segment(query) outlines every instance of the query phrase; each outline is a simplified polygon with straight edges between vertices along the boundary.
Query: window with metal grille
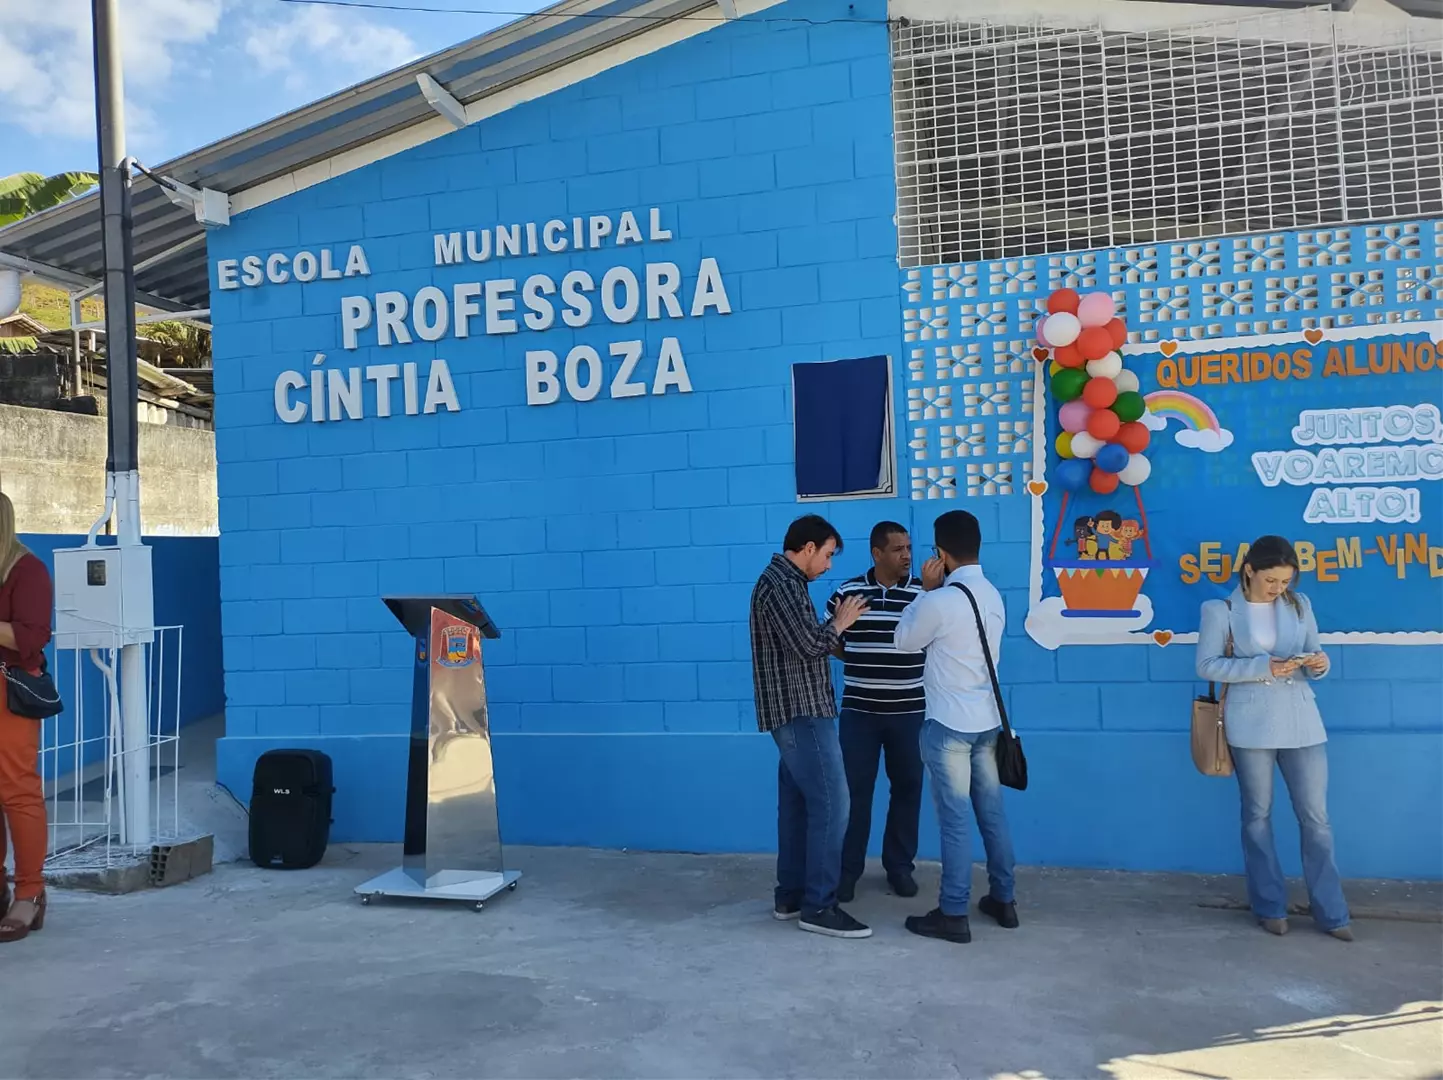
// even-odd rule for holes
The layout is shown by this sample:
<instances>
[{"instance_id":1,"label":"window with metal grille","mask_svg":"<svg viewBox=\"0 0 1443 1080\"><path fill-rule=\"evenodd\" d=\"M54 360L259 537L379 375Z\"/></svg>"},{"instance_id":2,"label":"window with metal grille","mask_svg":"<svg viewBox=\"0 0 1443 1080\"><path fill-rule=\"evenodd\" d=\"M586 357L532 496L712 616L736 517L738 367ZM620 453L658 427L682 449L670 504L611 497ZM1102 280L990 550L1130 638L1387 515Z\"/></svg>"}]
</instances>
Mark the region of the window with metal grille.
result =
<instances>
[{"instance_id":1,"label":"window with metal grille","mask_svg":"<svg viewBox=\"0 0 1443 1080\"><path fill-rule=\"evenodd\" d=\"M1376 32L1368 43L1343 43L1331 15L1309 12L1178 29L1124 31L905 20L893 29L894 105L901 265L919 266L1349 222L1443 214L1443 41L1405 28Z\"/></svg>"}]
</instances>

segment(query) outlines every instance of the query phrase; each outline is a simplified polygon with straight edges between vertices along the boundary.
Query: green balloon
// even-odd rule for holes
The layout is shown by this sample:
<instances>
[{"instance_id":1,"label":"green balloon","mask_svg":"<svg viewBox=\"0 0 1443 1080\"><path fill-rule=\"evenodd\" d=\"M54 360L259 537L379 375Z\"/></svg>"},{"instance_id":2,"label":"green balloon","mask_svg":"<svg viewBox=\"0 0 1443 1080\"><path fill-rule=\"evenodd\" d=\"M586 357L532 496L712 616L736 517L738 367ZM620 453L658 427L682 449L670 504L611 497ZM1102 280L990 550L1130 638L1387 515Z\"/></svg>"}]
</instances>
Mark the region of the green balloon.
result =
<instances>
[{"instance_id":1,"label":"green balloon","mask_svg":"<svg viewBox=\"0 0 1443 1080\"><path fill-rule=\"evenodd\" d=\"M1127 391L1118 395L1111 408L1122 422L1133 422L1138 420L1143 414L1145 410L1145 401L1142 395L1136 391Z\"/></svg>"},{"instance_id":2,"label":"green balloon","mask_svg":"<svg viewBox=\"0 0 1443 1080\"><path fill-rule=\"evenodd\" d=\"M1060 402L1072 401L1080 396L1085 385L1089 381L1089 377L1084 370L1077 368L1065 368L1052 376L1050 385L1054 397Z\"/></svg>"}]
</instances>

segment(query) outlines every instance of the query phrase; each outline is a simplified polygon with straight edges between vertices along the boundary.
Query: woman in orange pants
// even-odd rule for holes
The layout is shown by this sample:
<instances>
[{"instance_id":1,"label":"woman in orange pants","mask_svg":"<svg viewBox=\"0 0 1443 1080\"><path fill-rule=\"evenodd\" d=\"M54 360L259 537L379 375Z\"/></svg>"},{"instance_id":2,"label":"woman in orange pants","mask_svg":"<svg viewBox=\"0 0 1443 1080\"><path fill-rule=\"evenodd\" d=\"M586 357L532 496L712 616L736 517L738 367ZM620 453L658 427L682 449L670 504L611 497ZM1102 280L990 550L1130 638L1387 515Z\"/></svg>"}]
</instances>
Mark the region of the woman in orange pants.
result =
<instances>
[{"instance_id":1,"label":"woman in orange pants","mask_svg":"<svg viewBox=\"0 0 1443 1080\"><path fill-rule=\"evenodd\" d=\"M9 710L5 686L0 679L0 943L14 942L43 927L46 908L43 868L47 845L45 806L39 767L40 721L17 716ZM47 567L18 541L13 504L7 496L0 492L0 665L38 673L43 662L43 650L50 640L53 587ZM13 900L4 869L6 826L14 845L15 875Z\"/></svg>"}]
</instances>

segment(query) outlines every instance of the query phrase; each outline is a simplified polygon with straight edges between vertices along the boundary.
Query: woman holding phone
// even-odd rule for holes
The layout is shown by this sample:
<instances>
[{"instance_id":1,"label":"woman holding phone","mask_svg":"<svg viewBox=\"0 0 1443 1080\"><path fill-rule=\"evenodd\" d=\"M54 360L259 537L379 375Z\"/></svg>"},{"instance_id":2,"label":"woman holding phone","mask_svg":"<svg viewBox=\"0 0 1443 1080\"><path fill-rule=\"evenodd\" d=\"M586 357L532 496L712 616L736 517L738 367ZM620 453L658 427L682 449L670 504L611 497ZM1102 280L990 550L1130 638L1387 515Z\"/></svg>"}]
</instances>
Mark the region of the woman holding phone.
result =
<instances>
[{"instance_id":1,"label":"woman holding phone","mask_svg":"<svg viewBox=\"0 0 1443 1080\"><path fill-rule=\"evenodd\" d=\"M1301 830L1303 868L1315 925L1335 938L1351 942L1350 918L1334 856L1333 837L1326 810L1327 767L1326 734L1310 683L1327 675L1330 661L1320 648L1319 630L1307 597L1293 590L1299 571L1298 557L1290 542L1279 536L1262 536L1252 544L1239 568L1240 582L1227 600L1211 600L1202 605L1196 664L1198 677L1225 684L1224 725L1240 790L1246 879L1251 909L1264 928L1277 936L1287 932L1287 885L1276 854L1270 819L1276 770L1280 768Z\"/></svg>"}]
</instances>

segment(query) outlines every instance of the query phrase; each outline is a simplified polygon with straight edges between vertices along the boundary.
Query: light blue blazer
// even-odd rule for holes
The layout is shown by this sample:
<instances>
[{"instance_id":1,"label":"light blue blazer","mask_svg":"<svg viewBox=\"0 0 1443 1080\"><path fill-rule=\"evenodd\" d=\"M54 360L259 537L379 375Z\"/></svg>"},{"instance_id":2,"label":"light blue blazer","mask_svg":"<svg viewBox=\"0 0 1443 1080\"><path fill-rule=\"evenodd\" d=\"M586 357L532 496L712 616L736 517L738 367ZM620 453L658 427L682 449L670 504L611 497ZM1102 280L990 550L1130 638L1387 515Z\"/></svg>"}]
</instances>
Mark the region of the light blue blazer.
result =
<instances>
[{"instance_id":1,"label":"light blue blazer","mask_svg":"<svg viewBox=\"0 0 1443 1080\"><path fill-rule=\"evenodd\" d=\"M1251 638L1247 607L1241 588L1236 587L1228 601L1214 600L1202 604L1196 663L1198 677L1227 685L1224 720L1228 744L1244 749L1286 749L1313 746L1326 741L1326 734L1310 682L1328 673L1313 674L1302 667L1284 679L1272 677L1269 660L1320 651L1319 631L1308 598L1300 593L1301 614L1283 597L1274 602L1278 638L1271 653L1262 651ZM1230 627L1233 638L1233 657L1224 653Z\"/></svg>"}]
</instances>

